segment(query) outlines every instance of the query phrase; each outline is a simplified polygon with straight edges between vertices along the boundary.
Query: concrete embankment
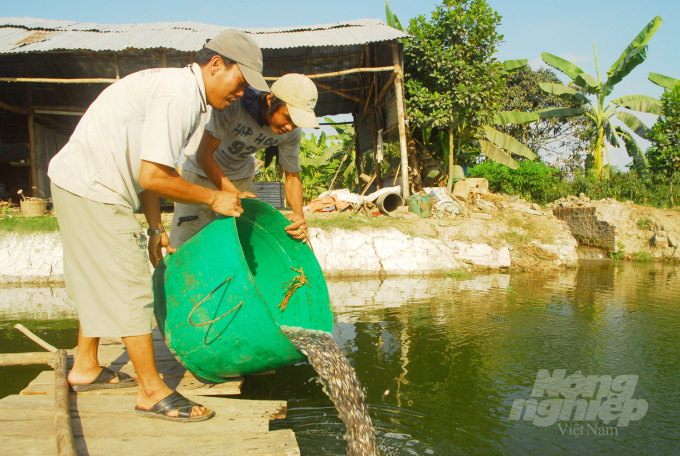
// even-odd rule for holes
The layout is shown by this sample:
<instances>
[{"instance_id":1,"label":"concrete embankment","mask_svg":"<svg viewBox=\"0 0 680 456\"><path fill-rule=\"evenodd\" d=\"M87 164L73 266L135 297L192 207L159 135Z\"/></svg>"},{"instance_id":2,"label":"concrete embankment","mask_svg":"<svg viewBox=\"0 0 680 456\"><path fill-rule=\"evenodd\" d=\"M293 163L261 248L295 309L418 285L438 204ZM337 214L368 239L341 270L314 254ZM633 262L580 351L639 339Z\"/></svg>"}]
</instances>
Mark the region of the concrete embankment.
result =
<instances>
[{"instance_id":1,"label":"concrete embankment","mask_svg":"<svg viewBox=\"0 0 680 456\"><path fill-rule=\"evenodd\" d=\"M512 266L510 246L494 247L488 244L426 237L413 237L393 228L352 230L333 229L329 231L311 227L310 234L312 246L323 270L328 277L364 276L431 275L453 270L490 269L508 268ZM20 284L25 283L38 283L47 284L63 282L62 245L58 231L49 233L6 234L0 238L0 283ZM576 259L575 247L563 258L554 261L564 266L572 266ZM544 250L552 248L557 252L565 247L553 246L543 246Z\"/></svg>"}]
</instances>

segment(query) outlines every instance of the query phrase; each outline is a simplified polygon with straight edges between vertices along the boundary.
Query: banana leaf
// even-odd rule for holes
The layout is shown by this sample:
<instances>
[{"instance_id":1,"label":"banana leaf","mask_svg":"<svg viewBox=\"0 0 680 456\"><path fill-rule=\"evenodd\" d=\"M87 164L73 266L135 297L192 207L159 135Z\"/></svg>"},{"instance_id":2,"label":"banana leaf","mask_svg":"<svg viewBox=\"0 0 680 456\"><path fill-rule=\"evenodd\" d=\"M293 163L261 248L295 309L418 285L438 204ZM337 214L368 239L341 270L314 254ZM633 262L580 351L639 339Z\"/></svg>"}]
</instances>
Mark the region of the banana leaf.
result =
<instances>
[{"instance_id":1,"label":"banana leaf","mask_svg":"<svg viewBox=\"0 0 680 456\"><path fill-rule=\"evenodd\" d=\"M508 111L499 112L494 117L492 124L493 125L521 124L534 122L540 119L546 118L565 117L572 117L580 115L584 113L584 111L576 108L548 108L550 109L540 110L532 112Z\"/></svg>"},{"instance_id":2,"label":"banana leaf","mask_svg":"<svg viewBox=\"0 0 680 456\"><path fill-rule=\"evenodd\" d=\"M507 60L503 62L503 68L501 71L502 74L510 74L522 69L522 68L526 67L528 60L526 59L518 59L514 60Z\"/></svg>"},{"instance_id":3,"label":"banana leaf","mask_svg":"<svg viewBox=\"0 0 680 456\"><path fill-rule=\"evenodd\" d=\"M650 176L648 170L648 165L646 157L633 137L619 127L616 127L616 132L620 135L624 142L628 154L633 160L634 165L641 179L648 180Z\"/></svg>"},{"instance_id":4,"label":"banana leaf","mask_svg":"<svg viewBox=\"0 0 680 456\"><path fill-rule=\"evenodd\" d=\"M548 83L538 83L539 87L545 92L551 94L559 96L567 101L570 101L582 104L587 102L587 98L583 94L572 88L560 84Z\"/></svg>"},{"instance_id":5,"label":"banana leaf","mask_svg":"<svg viewBox=\"0 0 680 456\"><path fill-rule=\"evenodd\" d=\"M488 126L484 126L485 135L490 142L507 151L526 158L530 160L534 160L537 158L536 154L514 138Z\"/></svg>"},{"instance_id":6,"label":"banana leaf","mask_svg":"<svg viewBox=\"0 0 680 456\"><path fill-rule=\"evenodd\" d=\"M605 136L608 142L614 147L621 147L619 140L618 142L618 137L611 123L607 120L604 124L604 128Z\"/></svg>"},{"instance_id":7,"label":"banana leaf","mask_svg":"<svg viewBox=\"0 0 680 456\"><path fill-rule=\"evenodd\" d=\"M519 164L506 153L493 144L487 141L483 140L479 140L480 145L483 153L486 157L492 160L507 166L512 169L519 169Z\"/></svg>"},{"instance_id":8,"label":"banana leaf","mask_svg":"<svg viewBox=\"0 0 680 456\"><path fill-rule=\"evenodd\" d=\"M667 76L650 72L648 78L652 82L655 84L668 89L671 90L677 85L680 84L680 80Z\"/></svg>"},{"instance_id":9,"label":"banana leaf","mask_svg":"<svg viewBox=\"0 0 680 456\"><path fill-rule=\"evenodd\" d=\"M582 69L576 65L566 60L546 52L543 52L541 55L542 59L550 66L555 68L562 72L568 76L572 79L576 79L579 75L585 73Z\"/></svg>"},{"instance_id":10,"label":"banana leaf","mask_svg":"<svg viewBox=\"0 0 680 456\"><path fill-rule=\"evenodd\" d=\"M580 87L585 89L588 93L592 94L596 93L599 86L598 82L596 81L594 77L586 73L582 73L573 80L576 85Z\"/></svg>"},{"instance_id":11,"label":"banana leaf","mask_svg":"<svg viewBox=\"0 0 680 456\"><path fill-rule=\"evenodd\" d=\"M662 106L659 100L653 97L642 95L629 95L613 100L613 103L619 106L627 108L636 111L659 115L661 114Z\"/></svg>"},{"instance_id":12,"label":"banana leaf","mask_svg":"<svg viewBox=\"0 0 680 456\"><path fill-rule=\"evenodd\" d=\"M653 132L641 121L634 115L630 113L626 112L619 112L616 117L620 120L634 132L639 136L645 139L649 139L649 135Z\"/></svg>"},{"instance_id":13,"label":"banana leaf","mask_svg":"<svg viewBox=\"0 0 680 456\"><path fill-rule=\"evenodd\" d=\"M386 1L386 15L387 25L388 25L403 32L404 30L399 20L396 15L392 13L390 6L388 1Z\"/></svg>"},{"instance_id":14,"label":"banana leaf","mask_svg":"<svg viewBox=\"0 0 680 456\"><path fill-rule=\"evenodd\" d=\"M635 38L624 51L617 61L615 62L607 73L608 77L607 85L613 86L619 82L635 68L640 64L645 61L647 47L649 42L656 32L662 23L661 18L657 15Z\"/></svg>"}]
</instances>

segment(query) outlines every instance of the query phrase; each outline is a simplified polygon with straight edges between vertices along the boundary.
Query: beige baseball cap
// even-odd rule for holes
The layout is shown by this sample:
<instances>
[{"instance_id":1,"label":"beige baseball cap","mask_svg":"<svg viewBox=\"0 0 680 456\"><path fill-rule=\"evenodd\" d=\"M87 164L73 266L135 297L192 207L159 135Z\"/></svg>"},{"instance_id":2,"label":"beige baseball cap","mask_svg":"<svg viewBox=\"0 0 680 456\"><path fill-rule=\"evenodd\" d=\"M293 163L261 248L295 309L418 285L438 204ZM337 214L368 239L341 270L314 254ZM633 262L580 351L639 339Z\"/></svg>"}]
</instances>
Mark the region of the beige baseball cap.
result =
<instances>
[{"instance_id":1,"label":"beige baseball cap","mask_svg":"<svg viewBox=\"0 0 680 456\"><path fill-rule=\"evenodd\" d=\"M291 73L281 77L272 85L271 90L272 94L286 103L291 119L297 127L306 128L319 128L319 124L316 118L314 111L318 98L318 92L316 87L312 80L305 76L300 74Z\"/></svg>"},{"instance_id":2,"label":"beige baseball cap","mask_svg":"<svg viewBox=\"0 0 680 456\"><path fill-rule=\"evenodd\" d=\"M245 79L251 86L260 91L269 92L270 90L262 74L263 70L263 61L261 49L255 41L251 37L239 30L233 29L228 29L221 32L204 46L236 62Z\"/></svg>"}]
</instances>

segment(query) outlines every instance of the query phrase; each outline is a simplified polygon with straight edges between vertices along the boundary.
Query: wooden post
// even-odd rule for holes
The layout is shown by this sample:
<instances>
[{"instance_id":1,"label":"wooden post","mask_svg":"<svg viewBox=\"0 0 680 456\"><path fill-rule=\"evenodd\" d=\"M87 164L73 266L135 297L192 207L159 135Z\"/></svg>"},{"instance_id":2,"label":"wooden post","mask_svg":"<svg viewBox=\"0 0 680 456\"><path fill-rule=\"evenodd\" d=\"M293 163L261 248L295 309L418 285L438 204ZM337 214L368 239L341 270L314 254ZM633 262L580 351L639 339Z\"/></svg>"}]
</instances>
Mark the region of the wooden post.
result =
<instances>
[{"instance_id":1,"label":"wooden post","mask_svg":"<svg viewBox=\"0 0 680 456\"><path fill-rule=\"evenodd\" d=\"M67 377L67 352L64 350L58 350L55 354L54 366L55 378L55 412L54 417L57 445L58 456L77 456L73 434L70 412L70 406L69 387Z\"/></svg>"},{"instance_id":2,"label":"wooden post","mask_svg":"<svg viewBox=\"0 0 680 456\"><path fill-rule=\"evenodd\" d=\"M193 64L195 59L195 52L191 52L190 55L190 64Z\"/></svg>"},{"instance_id":3,"label":"wooden post","mask_svg":"<svg viewBox=\"0 0 680 456\"><path fill-rule=\"evenodd\" d=\"M164 49L162 52L162 68L166 68L167 67L167 63L166 52Z\"/></svg>"},{"instance_id":4,"label":"wooden post","mask_svg":"<svg viewBox=\"0 0 680 456\"><path fill-rule=\"evenodd\" d=\"M115 73L115 77L116 79L120 79L119 66L117 54L117 52L115 52L113 53L114 57Z\"/></svg>"},{"instance_id":5,"label":"wooden post","mask_svg":"<svg viewBox=\"0 0 680 456\"><path fill-rule=\"evenodd\" d=\"M35 145L35 129L34 116L32 104L32 92L30 84L27 84L27 117L29 144L30 170L31 170L31 193L33 197L39 197L38 184L38 174ZM25 73L28 78L30 75L30 57L26 55L25 64Z\"/></svg>"},{"instance_id":6,"label":"wooden post","mask_svg":"<svg viewBox=\"0 0 680 456\"><path fill-rule=\"evenodd\" d=\"M408 164L408 158L406 134L405 117L403 98L403 71L401 67L401 63L398 43L393 43L393 58L395 70L398 74L395 80L396 99L398 115L399 137L400 141L401 161L402 183L402 195L405 200L409 195Z\"/></svg>"}]
</instances>

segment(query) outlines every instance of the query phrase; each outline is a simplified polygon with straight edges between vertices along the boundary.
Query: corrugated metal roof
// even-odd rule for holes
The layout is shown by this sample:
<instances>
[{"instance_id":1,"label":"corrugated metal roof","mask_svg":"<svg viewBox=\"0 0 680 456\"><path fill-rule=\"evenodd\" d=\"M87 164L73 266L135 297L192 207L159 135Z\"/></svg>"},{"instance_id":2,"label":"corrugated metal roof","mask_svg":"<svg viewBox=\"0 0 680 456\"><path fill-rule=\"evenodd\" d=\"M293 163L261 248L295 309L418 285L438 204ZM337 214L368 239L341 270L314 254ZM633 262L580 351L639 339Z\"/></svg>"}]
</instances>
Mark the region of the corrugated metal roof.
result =
<instances>
[{"instance_id":1,"label":"corrugated metal roof","mask_svg":"<svg viewBox=\"0 0 680 456\"><path fill-rule=\"evenodd\" d=\"M131 49L172 49L185 52L199 51L207 41L228 27L190 22L177 22L107 25L28 18L0 18L0 53L48 52L62 50L115 51ZM267 29L259 28L241 30L252 35L262 49L285 49L301 47L334 46L346 46L393 40L406 37L404 33L387 25L379 19L362 19L332 24Z\"/></svg>"}]
</instances>

